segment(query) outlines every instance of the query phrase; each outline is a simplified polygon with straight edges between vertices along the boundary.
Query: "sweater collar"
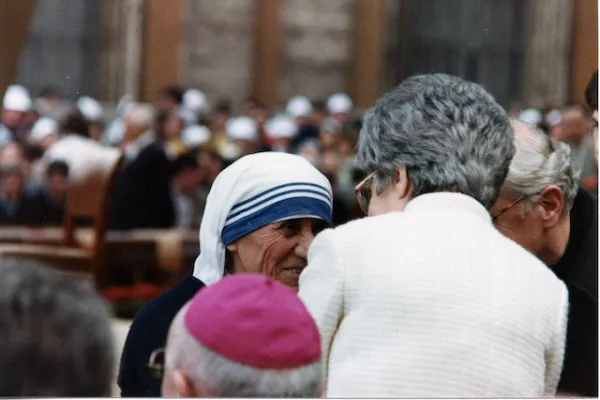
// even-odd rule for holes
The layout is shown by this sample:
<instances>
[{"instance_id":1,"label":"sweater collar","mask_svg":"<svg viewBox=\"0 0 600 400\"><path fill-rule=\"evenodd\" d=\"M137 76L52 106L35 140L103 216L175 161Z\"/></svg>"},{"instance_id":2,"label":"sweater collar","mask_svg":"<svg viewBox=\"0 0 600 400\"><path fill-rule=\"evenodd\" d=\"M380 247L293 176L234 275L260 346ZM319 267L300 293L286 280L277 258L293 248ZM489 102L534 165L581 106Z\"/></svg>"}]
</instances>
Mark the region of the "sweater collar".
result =
<instances>
[{"instance_id":1,"label":"sweater collar","mask_svg":"<svg viewBox=\"0 0 600 400\"><path fill-rule=\"evenodd\" d=\"M469 212L479 216L481 218L491 224L491 216L484 206L472 197L460 193L440 192L439 192L420 195L411 200L406 206L405 211L410 212L422 210L429 212L433 209L450 209Z\"/></svg>"}]
</instances>

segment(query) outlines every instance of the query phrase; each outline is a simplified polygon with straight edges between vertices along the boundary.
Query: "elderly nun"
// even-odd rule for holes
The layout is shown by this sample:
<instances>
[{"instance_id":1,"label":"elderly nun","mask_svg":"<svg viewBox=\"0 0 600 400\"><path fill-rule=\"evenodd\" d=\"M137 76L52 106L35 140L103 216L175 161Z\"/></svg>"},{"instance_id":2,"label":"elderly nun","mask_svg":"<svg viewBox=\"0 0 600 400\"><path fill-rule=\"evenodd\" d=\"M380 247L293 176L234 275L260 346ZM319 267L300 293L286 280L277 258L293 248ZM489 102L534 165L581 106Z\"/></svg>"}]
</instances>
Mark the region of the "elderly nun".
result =
<instances>
[{"instance_id":1,"label":"elderly nun","mask_svg":"<svg viewBox=\"0 0 600 400\"><path fill-rule=\"evenodd\" d=\"M177 285L144 306L138 313L131 327L122 356L118 382L124 397L159 397L162 377L162 365L167 334L170 324L180 309L203 287L217 282L226 274L249 273L261 273L273 278L294 290L298 289L299 276L307 263L307 250L315 235L331 224L332 202L332 191L328 179L302 157L283 153L266 152L245 156L221 172L215 181L208 196L200 233L200 254L195 263L193 275L186 278Z\"/></svg>"}]
</instances>

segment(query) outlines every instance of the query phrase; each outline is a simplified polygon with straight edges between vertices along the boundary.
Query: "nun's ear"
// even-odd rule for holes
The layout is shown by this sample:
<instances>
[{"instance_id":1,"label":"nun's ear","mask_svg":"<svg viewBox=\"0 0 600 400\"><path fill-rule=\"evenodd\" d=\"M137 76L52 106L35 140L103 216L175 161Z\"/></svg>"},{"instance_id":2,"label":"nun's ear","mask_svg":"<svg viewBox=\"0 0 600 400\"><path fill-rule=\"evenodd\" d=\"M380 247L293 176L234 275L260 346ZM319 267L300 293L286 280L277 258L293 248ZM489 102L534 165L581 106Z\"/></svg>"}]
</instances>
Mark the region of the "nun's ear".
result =
<instances>
[{"instance_id":1,"label":"nun's ear","mask_svg":"<svg viewBox=\"0 0 600 400\"><path fill-rule=\"evenodd\" d=\"M231 252L237 252L238 248L236 243L234 242L235 243L230 243L230 244L226 246L226 250L230 251Z\"/></svg>"}]
</instances>

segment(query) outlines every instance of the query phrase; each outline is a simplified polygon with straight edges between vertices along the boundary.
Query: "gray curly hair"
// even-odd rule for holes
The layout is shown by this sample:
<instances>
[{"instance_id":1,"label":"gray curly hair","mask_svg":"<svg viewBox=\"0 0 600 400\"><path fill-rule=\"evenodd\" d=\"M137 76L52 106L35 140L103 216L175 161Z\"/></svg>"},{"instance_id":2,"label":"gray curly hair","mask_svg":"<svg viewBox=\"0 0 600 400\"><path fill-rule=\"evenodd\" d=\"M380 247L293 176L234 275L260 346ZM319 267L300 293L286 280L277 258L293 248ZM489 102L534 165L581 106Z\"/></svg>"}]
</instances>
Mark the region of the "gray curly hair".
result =
<instances>
[{"instance_id":1,"label":"gray curly hair","mask_svg":"<svg viewBox=\"0 0 600 400\"><path fill-rule=\"evenodd\" d=\"M489 210L495 202L515 151L513 141L513 133L507 113L482 86L459 78L443 74L429 74L410 77L402 82L399 86L381 97L373 108L366 113L359 140L357 157L359 165L366 172L377 172L374 180L378 194L382 193L394 182L397 167L405 165L413 185L413 197L428 193L445 191L462 193L476 199Z\"/></svg>"}]
</instances>

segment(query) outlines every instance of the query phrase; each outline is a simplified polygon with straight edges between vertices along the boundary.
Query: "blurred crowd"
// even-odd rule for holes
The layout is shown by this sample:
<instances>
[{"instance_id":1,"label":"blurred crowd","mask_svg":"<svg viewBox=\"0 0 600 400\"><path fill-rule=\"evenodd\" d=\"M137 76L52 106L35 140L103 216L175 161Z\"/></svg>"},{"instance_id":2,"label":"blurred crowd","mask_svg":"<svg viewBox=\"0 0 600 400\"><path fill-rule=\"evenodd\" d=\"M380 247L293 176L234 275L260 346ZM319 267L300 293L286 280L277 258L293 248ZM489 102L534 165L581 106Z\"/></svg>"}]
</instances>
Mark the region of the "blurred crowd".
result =
<instances>
[{"instance_id":1,"label":"blurred crowd","mask_svg":"<svg viewBox=\"0 0 600 400\"><path fill-rule=\"evenodd\" d=\"M237 111L228 100L209 99L198 89L173 86L164 88L155 104L136 103L130 96L124 96L116 106L104 105L91 97L83 96L74 103L64 100L57 89L47 88L35 98L22 85L10 85L3 98L0 126L0 224L38 226L61 225L69 181L84 176L89 152L98 146L109 146L123 149L126 160L119 171L109 199L109 230L176 227L195 228L200 226L207 194L214 179L224 167L246 154L267 151L285 152L302 155L328 177L334 189L334 226L361 216L354 194L354 187L364 176L356 166L354 154L361 126L361 116L346 93L335 93L325 100L311 100L303 96L292 97L283 108L270 108L253 98L244 99ZM524 122L538 126L553 138L568 143L571 147L572 165L579 171L581 186L597 192L597 170L594 154L598 139L591 134L594 120L585 105L569 103L559 107L549 107L543 110L514 106L509 112Z\"/></svg>"},{"instance_id":2,"label":"blurred crowd","mask_svg":"<svg viewBox=\"0 0 600 400\"><path fill-rule=\"evenodd\" d=\"M227 100L218 100L209 105L209 99L198 89L185 90L175 86L164 88L155 104L136 103L127 95L115 107L105 106L91 97L81 97L73 104L63 100L57 90L48 88L33 99L25 86L13 85L7 89L3 101L0 128L0 167L2 172L0 196L0 225L61 225L69 181L84 176L90 152L99 145L122 148L126 160L119 171L109 199L109 229L118 230L142 228L199 227L207 194L214 179L224 167L247 154L266 151L286 152L302 155L326 175L335 188L334 224L341 224L360 215L353 188L362 177L354 163L354 151L361 123L350 97L344 93L333 94L325 101L312 101L302 96L291 98L283 109L270 109L255 98L246 98L237 111Z\"/></svg>"}]
</instances>

